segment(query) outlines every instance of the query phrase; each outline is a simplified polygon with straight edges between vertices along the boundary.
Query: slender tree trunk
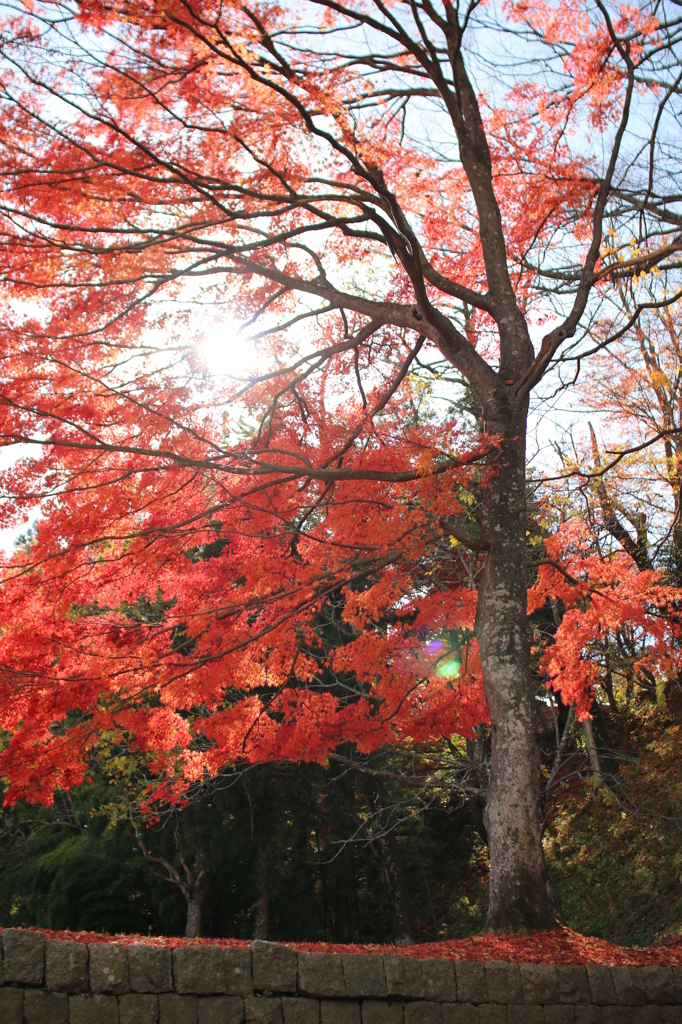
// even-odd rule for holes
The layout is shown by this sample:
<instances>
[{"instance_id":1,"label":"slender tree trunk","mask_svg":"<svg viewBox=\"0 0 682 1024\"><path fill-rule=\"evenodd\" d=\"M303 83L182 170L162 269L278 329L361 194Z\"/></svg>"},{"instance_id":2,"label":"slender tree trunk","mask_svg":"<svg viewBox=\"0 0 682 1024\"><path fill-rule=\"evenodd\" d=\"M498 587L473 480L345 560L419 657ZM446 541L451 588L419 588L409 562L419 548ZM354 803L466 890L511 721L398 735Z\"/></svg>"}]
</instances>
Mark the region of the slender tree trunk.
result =
<instances>
[{"instance_id":1,"label":"slender tree trunk","mask_svg":"<svg viewBox=\"0 0 682 1024\"><path fill-rule=\"evenodd\" d=\"M671 574L673 585L679 588L682 584L682 527L680 524L680 513L678 512L673 529L671 552ZM680 500L679 495L676 502L679 508Z\"/></svg>"},{"instance_id":2,"label":"slender tree trunk","mask_svg":"<svg viewBox=\"0 0 682 1024\"><path fill-rule=\"evenodd\" d=\"M467 797L467 803L474 827L481 838L487 845L486 814L489 781L486 760L486 747L489 739L486 725L482 724L474 728L472 736L466 738L467 756L473 767L473 772L476 782L476 792L470 792Z\"/></svg>"},{"instance_id":3,"label":"slender tree trunk","mask_svg":"<svg viewBox=\"0 0 682 1024\"><path fill-rule=\"evenodd\" d=\"M611 714L615 722L618 723L620 716L613 687L613 678L610 664L610 660L607 653L605 661L606 672L604 678L604 687L606 691Z\"/></svg>"},{"instance_id":4,"label":"slender tree trunk","mask_svg":"<svg viewBox=\"0 0 682 1024\"><path fill-rule=\"evenodd\" d=\"M395 845L387 836L379 838L376 842L380 852L382 879L390 900L392 921L393 939L396 945L410 945L414 942L410 918L409 904L399 859Z\"/></svg>"},{"instance_id":5,"label":"slender tree trunk","mask_svg":"<svg viewBox=\"0 0 682 1024\"><path fill-rule=\"evenodd\" d=\"M486 815L486 827L491 863L489 906L486 931L521 933L557 926L546 892L539 807L540 773L539 729L531 671L529 630L527 620L525 456L525 409L486 425L490 432L506 437L496 464L496 472L484 494L481 521L488 548L478 598L477 627L485 692L491 719L491 768Z\"/></svg>"},{"instance_id":6,"label":"slender tree trunk","mask_svg":"<svg viewBox=\"0 0 682 1024\"><path fill-rule=\"evenodd\" d=\"M184 857L178 833L176 832L175 840L185 877L185 883L175 866L164 858L151 853L143 840L139 826L133 817L132 808L129 808L129 817L139 848L147 861L163 868L166 873L164 877L166 881L178 886L187 903L185 937L194 938L203 936L203 912L208 883L208 858L205 850L199 849L196 856L195 874L191 871Z\"/></svg>"},{"instance_id":7,"label":"slender tree trunk","mask_svg":"<svg viewBox=\"0 0 682 1024\"><path fill-rule=\"evenodd\" d=\"M257 836L257 854L256 875L258 895L254 935L254 939L267 940L268 934L269 901L267 887L266 845L261 827L259 825Z\"/></svg>"},{"instance_id":8,"label":"slender tree trunk","mask_svg":"<svg viewBox=\"0 0 682 1024\"><path fill-rule=\"evenodd\" d=\"M545 878L545 891L556 922L564 927L566 923L561 904L560 898L553 883L543 851L543 867Z\"/></svg>"},{"instance_id":9,"label":"slender tree trunk","mask_svg":"<svg viewBox=\"0 0 682 1024\"><path fill-rule=\"evenodd\" d=\"M592 771L592 784L595 793L601 789L604 785L603 773L592 727L592 723L589 718L585 718L582 722L590 764Z\"/></svg>"},{"instance_id":10,"label":"slender tree trunk","mask_svg":"<svg viewBox=\"0 0 682 1024\"><path fill-rule=\"evenodd\" d=\"M201 900L196 898L189 898L187 901L187 911L186 918L185 937L192 938L201 937L203 932L203 920Z\"/></svg>"},{"instance_id":11,"label":"slender tree trunk","mask_svg":"<svg viewBox=\"0 0 682 1024\"><path fill-rule=\"evenodd\" d=\"M334 911L333 934L334 942L339 943L349 940L348 933L346 910L346 886L344 874L343 873L336 877L336 884L334 900Z\"/></svg>"},{"instance_id":12,"label":"slender tree trunk","mask_svg":"<svg viewBox=\"0 0 682 1024\"><path fill-rule=\"evenodd\" d=\"M414 942L409 898L406 886L400 853L394 832L389 827L388 817L385 812L387 802L382 790L381 782L374 779L370 798L375 812L378 829L378 836L372 840L370 848L378 862L384 887L389 899L392 920L393 940L397 945L409 945Z\"/></svg>"},{"instance_id":13,"label":"slender tree trunk","mask_svg":"<svg viewBox=\"0 0 682 1024\"><path fill-rule=\"evenodd\" d=\"M202 937L204 933L204 909L208 880L208 869L206 853L202 850L198 850L196 857L196 864L194 877L188 887L181 887L187 903L185 937L192 938Z\"/></svg>"}]
</instances>

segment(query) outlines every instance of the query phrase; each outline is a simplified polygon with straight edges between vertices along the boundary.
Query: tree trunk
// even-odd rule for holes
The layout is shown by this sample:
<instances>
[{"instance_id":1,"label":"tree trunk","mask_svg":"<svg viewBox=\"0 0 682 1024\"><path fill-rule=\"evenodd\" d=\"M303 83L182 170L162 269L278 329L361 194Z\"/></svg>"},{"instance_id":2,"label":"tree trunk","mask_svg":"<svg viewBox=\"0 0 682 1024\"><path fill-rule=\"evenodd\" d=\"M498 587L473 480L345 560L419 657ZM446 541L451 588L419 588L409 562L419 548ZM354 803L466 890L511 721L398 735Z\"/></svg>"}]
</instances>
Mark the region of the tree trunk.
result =
<instances>
[{"instance_id":1,"label":"tree trunk","mask_svg":"<svg viewBox=\"0 0 682 1024\"><path fill-rule=\"evenodd\" d=\"M254 938L260 940L267 940L268 934L269 901L267 887L267 877L266 846L262 828L259 824L257 835L257 852L256 877L258 894L254 934Z\"/></svg>"},{"instance_id":2,"label":"tree trunk","mask_svg":"<svg viewBox=\"0 0 682 1024\"><path fill-rule=\"evenodd\" d=\"M606 668L603 685L607 694L610 712L615 722L618 723L620 718L619 710L617 704L613 687L613 680L609 657L606 653L605 662L605 668Z\"/></svg>"},{"instance_id":3,"label":"tree trunk","mask_svg":"<svg viewBox=\"0 0 682 1024\"><path fill-rule=\"evenodd\" d=\"M473 735L466 738L467 757L471 763L476 783L476 791L467 793L467 804L475 830L484 842L488 842L486 827L486 812L489 782L486 761L486 748L489 744L487 725L481 724L473 729Z\"/></svg>"},{"instance_id":4,"label":"tree trunk","mask_svg":"<svg viewBox=\"0 0 682 1024\"><path fill-rule=\"evenodd\" d=\"M411 945L414 941L411 924L409 905L400 862L395 843L391 841L390 837L383 836L376 841L380 854L382 880L389 896L392 922L393 940L396 945Z\"/></svg>"},{"instance_id":5,"label":"tree trunk","mask_svg":"<svg viewBox=\"0 0 682 1024\"><path fill-rule=\"evenodd\" d=\"M491 768L486 815L486 828L491 861L489 907L485 931L520 934L557 926L547 895L544 872L539 806L540 784L540 756L537 715L530 662L530 635L527 620L525 450L525 407L520 414L486 424L488 432L506 437L495 465L494 475L484 493L480 520L488 548L479 592L476 625L479 641L484 687L491 720Z\"/></svg>"},{"instance_id":6,"label":"tree trunk","mask_svg":"<svg viewBox=\"0 0 682 1024\"><path fill-rule=\"evenodd\" d=\"M268 932L268 920L269 902L267 892L263 890L259 894L258 898L254 934L254 938L263 941L267 940Z\"/></svg>"},{"instance_id":7,"label":"tree trunk","mask_svg":"<svg viewBox=\"0 0 682 1024\"><path fill-rule=\"evenodd\" d=\"M345 875L342 873L337 876L334 900L334 908L333 939L335 943L342 943L349 940L346 907L347 894L346 890Z\"/></svg>"},{"instance_id":8,"label":"tree trunk","mask_svg":"<svg viewBox=\"0 0 682 1024\"><path fill-rule=\"evenodd\" d=\"M561 901L552 880L543 851L543 867L545 878L545 891L555 919L556 923L563 927L566 923L561 904Z\"/></svg>"},{"instance_id":9,"label":"tree trunk","mask_svg":"<svg viewBox=\"0 0 682 1024\"><path fill-rule=\"evenodd\" d=\"M374 778L370 796L376 818L378 834L371 842L370 849L379 864L383 884L389 900L392 924L393 942L397 945L410 945L414 942L409 898L406 886L400 853L394 832L391 828L385 811L387 802L380 782Z\"/></svg>"},{"instance_id":10,"label":"tree trunk","mask_svg":"<svg viewBox=\"0 0 682 1024\"><path fill-rule=\"evenodd\" d=\"M187 902L185 937L192 938L202 937L204 925L203 916L208 879L208 871L207 858L204 850L198 849L196 856L195 875L188 880L188 886L182 886L183 894Z\"/></svg>"},{"instance_id":11,"label":"tree trunk","mask_svg":"<svg viewBox=\"0 0 682 1024\"><path fill-rule=\"evenodd\" d=\"M582 723L592 774L592 782L593 790L595 794L604 786L604 780L598 752L592 728L592 723L589 718L585 718Z\"/></svg>"},{"instance_id":12,"label":"tree trunk","mask_svg":"<svg viewBox=\"0 0 682 1024\"><path fill-rule=\"evenodd\" d=\"M201 937L203 924L201 899L197 899L196 896L187 900L187 911L186 918L185 937L192 938Z\"/></svg>"}]
</instances>

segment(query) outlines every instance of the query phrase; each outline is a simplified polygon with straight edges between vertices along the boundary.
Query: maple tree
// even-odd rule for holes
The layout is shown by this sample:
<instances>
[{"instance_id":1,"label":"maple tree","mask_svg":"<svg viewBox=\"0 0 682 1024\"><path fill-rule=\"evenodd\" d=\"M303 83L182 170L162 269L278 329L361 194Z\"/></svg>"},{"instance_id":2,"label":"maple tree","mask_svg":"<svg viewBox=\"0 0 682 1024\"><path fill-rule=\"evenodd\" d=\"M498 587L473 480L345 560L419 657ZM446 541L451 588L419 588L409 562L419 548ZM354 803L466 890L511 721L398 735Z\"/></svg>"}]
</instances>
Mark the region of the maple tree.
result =
<instances>
[{"instance_id":1,"label":"maple tree","mask_svg":"<svg viewBox=\"0 0 682 1024\"><path fill-rule=\"evenodd\" d=\"M547 498L558 509L565 502L562 518L567 520L544 547L555 562L541 566L534 604L542 603L543 589L552 578L556 589L552 598L573 609L571 620L559 627L568 634L581 622L595 643L601 630L591 669L580 641L581 626L572 638L573 658L579 653L580 671L591 673L595 684L599 678L614 711L613 676L617 675L663 701L667 682L677 676L680 526L680 488L678 467L680 366L679 296L663 308L656 306L655 291L639 278L619 288L622 316L629 319L638 302L647 306L628 335L606 348L603 340L617 332L611 316L592 326L589 343L598 349L579 390L604 440L588 417L582 444L560 448L566 478L549 486ZM590 603L595 595L607 596L607 604L599 613ZM581 580L571 578L571 563ZM576 692L592 692L579 683Z\"/></svg>"},{"instance_id":2,"label":"maple tree","mask_svg":"<svg viewBox=\"0 0 682 1024\"><path fill-rule=\"evenodd\" d=\"M679 470L680 393L680 298L671 305L646 311L629 337L630 344L620 343L605 353L595 364L586 386L590 389L593 407L609 421L606 444L611 448L611 431L614 427L620 435L620 447L625 453L602 454L594 429L590 426L590 452L593 472L610 465L607 482L600 483L596 491L602 520L612 536L629 552L640 568L647 569L664 561L674 582L679 586L680 578L682 491ZM635 296L625 294L622 298L623 309L631 313ZM650 299L650 289L646 289L644 299Z\"/></svg>"},{"instance_id":3,"label":"maple tree","mask_svg":"<svg viewBox=\"0 0 682 1024\"><path fill-rule=\"evenodd\" d=\"M160 781L150 799L180 800L186 787L238 760L323 760L343 739L365 753L391 743L431 742L490 720L493 746L485 821L491 860L488 930L521 932L555 925L544 884L539 810L539 725L527 614L526 430L530 395L588 315L618 292L615 281L658 265L672 268L680 245L666 177L673 148L658 145L676 101L677 14L666 9L566 2L493 6L325 0L280 5L86 0L9 10L2 36L3 279L10 311L3 329L2 438L38 451L5 471L4 523L11 524L39 504L42 515L29 542L7 561L2 587L2 726L10 737L0 759L9 799L45 800L86 777L88 753L102 736L132 743L148 759ZM532 601L562 600L566 641L545 663L557 689L588 714L594 677L570 617L589 600L592 630L606 628L604 587L616 593L626 574L618 562L591 563L573 526L552 541ZM225 310L253 328L263 364L240 380L212 376L201 357L200 333L226 332ZM483 433L449 415L420 415L421 382L436 358L460 376L481 406ZM650 605L670 607L672 596L655 576L638 575L632 591L608 605L609 615L633 615L661 665L674 619L661 626ZM638 251L618 251L605 224L622 223L637 233ZM329 643L324 628L330 616L347 631L343 644ZM536 353L530 335L544 322L548 328ZM662 292L651 301L663 309L674 300Z\"/></svg>"}]
</instances>

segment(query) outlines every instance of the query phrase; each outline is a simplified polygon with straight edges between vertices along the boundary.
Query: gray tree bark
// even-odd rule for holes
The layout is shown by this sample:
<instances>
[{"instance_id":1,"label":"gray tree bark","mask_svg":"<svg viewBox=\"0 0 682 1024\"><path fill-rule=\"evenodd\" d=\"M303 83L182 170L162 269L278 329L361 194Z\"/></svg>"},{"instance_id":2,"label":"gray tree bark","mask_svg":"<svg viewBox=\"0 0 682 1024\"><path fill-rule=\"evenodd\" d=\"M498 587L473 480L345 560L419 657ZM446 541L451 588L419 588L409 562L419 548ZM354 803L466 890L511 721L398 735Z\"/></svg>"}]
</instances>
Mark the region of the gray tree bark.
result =
<instances>
[{"instance_id":1,"label":"gray tree bark","mask_svg":"<svg viewBox=\"0 0 682 1024\"><path fill-rule=\"evenodd\" d=\"M489 911L485 930L520 934L537 929L556 927L556 919L547 896L543 863L540 811L540 761L539 728L530 661L530 636L527 618L525 450L525 407L487 424L487 429L506 437L497 464L497 475L483 496L482 527L488 546L479 595L476 623L486 698L490 714L492 735L491 766L485 821L491 864Z\"/></svg>"},{"instance_id":2,"label":"gray tree bark","mask_svg":"<svg viewBox=\"0 0 682 1024\"><path fill-rule=\"evenodd\" d=\"M200 848L197 852L194 873L189 870L181 853L182 863L186 877L186 884L179 886L187 903L185 937L194 938L204 936L204 912L208 881L208 859L204 850Z\"/></svg>"}]
</instances>

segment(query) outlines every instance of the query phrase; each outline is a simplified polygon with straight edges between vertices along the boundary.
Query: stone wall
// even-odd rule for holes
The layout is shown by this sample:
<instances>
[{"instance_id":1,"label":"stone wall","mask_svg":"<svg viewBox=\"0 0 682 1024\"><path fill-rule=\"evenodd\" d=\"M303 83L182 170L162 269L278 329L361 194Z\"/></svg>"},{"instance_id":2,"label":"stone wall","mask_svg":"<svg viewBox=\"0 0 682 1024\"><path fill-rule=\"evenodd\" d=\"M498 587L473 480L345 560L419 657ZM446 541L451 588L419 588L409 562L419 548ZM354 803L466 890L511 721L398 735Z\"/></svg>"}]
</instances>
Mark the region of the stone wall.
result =
<instances>
[{"instance_id":1,"label":"stone wall","mask_svg":"<svg viewBox=\"0 0 682 1024\"><path fill-rule=\"evenodd\" d=\"M214 945L188 945L172 950L147 944L83 943L46 940L42 933L6 928L2 934L2 970L0 974L0 1024L570 1024L682 1024L682 966L627 967L513 964L490 961L485 963L413 958L395 954L383 955L308 953L273 943L255 942L247 949L225 948Z\"/></svg>"}]
</instances>

